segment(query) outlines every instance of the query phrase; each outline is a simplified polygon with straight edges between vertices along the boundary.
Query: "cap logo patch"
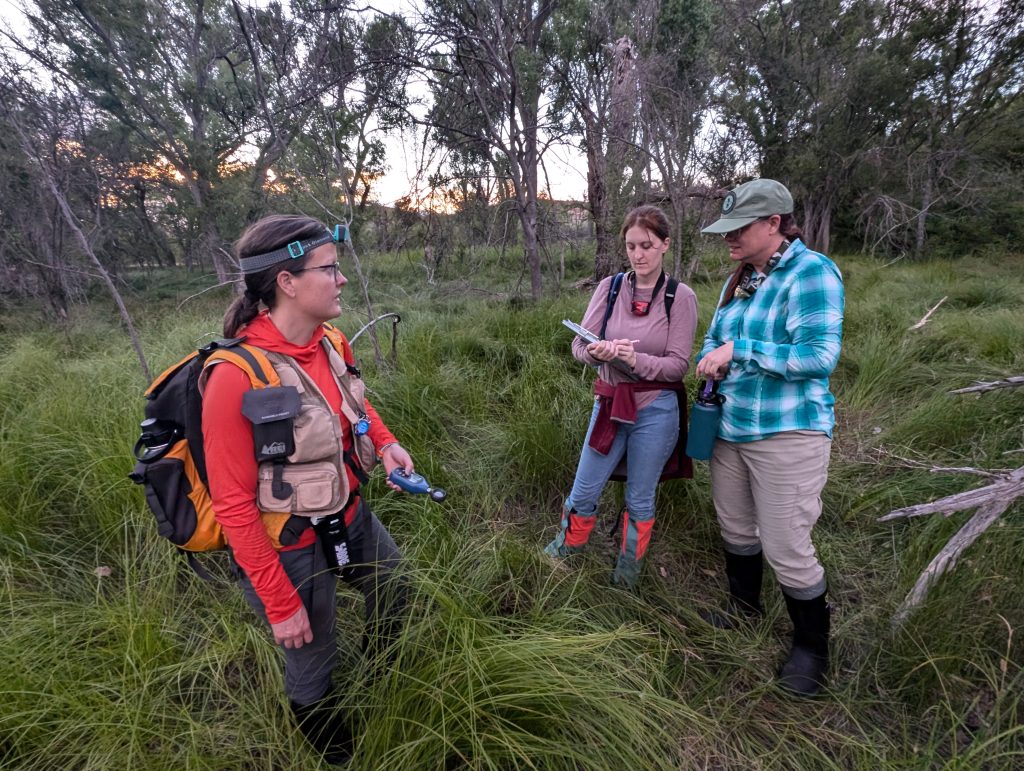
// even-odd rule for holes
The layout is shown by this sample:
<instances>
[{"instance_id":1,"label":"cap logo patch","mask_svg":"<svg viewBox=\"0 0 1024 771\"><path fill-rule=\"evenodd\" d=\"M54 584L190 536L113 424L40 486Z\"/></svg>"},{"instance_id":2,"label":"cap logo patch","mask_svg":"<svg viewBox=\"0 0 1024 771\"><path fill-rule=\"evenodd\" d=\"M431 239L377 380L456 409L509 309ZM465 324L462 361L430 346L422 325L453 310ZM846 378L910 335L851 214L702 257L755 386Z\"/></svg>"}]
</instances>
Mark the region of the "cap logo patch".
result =
<instances>
[{"instance_id":1,"label":"cap logo patch","mask_svg":"<svg viewBox=\"0 0 1024 771\"><path fill-rule=\"evenodd\" d=\"M734 207L736 200L736 196L734 192L728 193L723 202L721 210L723 215L731 212Z\"/></svg>"}]
</instances>

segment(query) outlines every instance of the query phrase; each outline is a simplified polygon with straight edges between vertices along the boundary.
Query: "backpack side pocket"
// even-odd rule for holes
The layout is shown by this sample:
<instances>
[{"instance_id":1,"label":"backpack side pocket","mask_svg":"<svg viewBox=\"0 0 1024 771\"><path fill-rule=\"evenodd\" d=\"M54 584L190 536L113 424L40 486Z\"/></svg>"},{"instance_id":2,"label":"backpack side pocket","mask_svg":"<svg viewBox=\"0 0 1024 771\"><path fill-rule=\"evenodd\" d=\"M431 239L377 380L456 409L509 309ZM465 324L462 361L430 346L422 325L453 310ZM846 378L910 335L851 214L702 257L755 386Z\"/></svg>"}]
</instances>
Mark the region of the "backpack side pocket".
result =
<instances>
[{"instance_id":1,"label":"backpack side pocket","mask_svg":"<svg viewBox=\"0 0 1024 771\"><path fill-rule=\"evenodd\" d=\"M190 453L187 440L179 440L160 458L148 463L138 462L131 478L143 486L148 504L157 522L158 533L179 547L189 551L205 551L223 547L226 543L222 530L213 515L212 502L205 484L201 480Z\"/></svg>"}]
</instances>

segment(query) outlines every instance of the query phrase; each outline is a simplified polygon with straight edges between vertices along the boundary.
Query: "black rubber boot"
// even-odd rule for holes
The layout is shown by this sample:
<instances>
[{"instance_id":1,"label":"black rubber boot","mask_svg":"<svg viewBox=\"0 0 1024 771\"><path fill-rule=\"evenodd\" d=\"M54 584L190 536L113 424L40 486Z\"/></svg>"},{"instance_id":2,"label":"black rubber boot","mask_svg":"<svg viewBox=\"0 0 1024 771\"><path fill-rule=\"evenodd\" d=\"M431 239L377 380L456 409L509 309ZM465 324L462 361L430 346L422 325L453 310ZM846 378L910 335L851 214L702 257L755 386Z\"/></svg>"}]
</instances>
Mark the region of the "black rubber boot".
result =
<instances>
[{"instance_id":1,"label":"black rubber boot","mask_svg":"<svg viewBox=\"0 0 1024 771\"><path fill-rule=\"evenodd\" d=\"M736 629L741 623L755 621L763 615L763 607L760 600L763 574L762 552L748 555L733 554L725 551L726 571L729 588L729 597L725 608L705 612L703 616L708 623L720 629Z\"/></svg>"},{"instance_id":2,"label":"black rubber boot","mask_svg":"<svg viewBox=\"0 0 1024 771\"><path fill-rule=\"evenodd\" d=\"M785 689L800 696L809 697L817 695L825 684L829 661L830 611L824 593L810 600L794 599L784 592L787 609L794 626L792 650L779 672L779 684Z\"/></svg>"},{"instance_id":3,"label":"black rubber boot","mask_svg":"<svg viewBox=\"0 0 1024 771\"><path fill-rule=\"evenodd\" d=\"M338 706L337 698L329 691L327 695L319 701L308 705L301 705L291 701L290 706L299 728L310 744L316 751L322 754L324 760L331 765L345 765L351 760L353 752L353 739L350 727L344 713Z\"/></svg>"}]
</instances>

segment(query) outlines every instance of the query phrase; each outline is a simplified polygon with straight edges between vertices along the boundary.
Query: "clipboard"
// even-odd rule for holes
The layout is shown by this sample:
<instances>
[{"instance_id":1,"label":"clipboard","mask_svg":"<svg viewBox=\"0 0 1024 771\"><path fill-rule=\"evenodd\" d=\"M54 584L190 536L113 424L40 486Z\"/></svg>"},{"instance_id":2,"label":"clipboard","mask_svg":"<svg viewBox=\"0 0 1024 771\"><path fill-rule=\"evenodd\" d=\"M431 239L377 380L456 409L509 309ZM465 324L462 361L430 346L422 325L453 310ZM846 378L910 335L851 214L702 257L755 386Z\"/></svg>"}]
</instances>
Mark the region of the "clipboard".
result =
<instances>
[{"instance_id":1,"label":"clipboard","mask_svg":"<svg viewBox=\"0 0 1024 771\"><path fill-rule=\"evenodd\" d=\"M598 342L602 339L591 331L580 325L568 319L563 319L561 323L588 343L594 343ZM617 359L613 359L605 362L625 375L631 380L635 381L640 379L624 362Z\"/></svg>"},{"instance_id":2,"label":"clipboard","mask_svg":"<svg viewBox=\"0 0 1024 771\"><path fill-rule=\"evenodd\" d=\"M592 344L600 341L601 338L586 328L568 319L563 319L562 324L572 331L578 336L582 338L588 343Z\"/></svg>"}]
</instances>

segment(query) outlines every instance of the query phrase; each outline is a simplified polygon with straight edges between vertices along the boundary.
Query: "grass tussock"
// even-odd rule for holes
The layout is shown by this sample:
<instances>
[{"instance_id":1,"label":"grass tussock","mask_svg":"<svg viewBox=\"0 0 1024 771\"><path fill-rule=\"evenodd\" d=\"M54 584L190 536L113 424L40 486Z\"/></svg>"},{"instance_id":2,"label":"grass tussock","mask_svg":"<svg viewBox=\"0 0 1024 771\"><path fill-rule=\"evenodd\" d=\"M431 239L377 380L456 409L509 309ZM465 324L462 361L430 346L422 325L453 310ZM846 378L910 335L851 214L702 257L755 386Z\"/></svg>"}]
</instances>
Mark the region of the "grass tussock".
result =
<instances>
[{"instance_id":1,"label":"grass tussock","mask_svg":"<svg viewBox=\"0 0 1024 771\"><path fill-rule=\"evenodd\" d=\"M588 297L568 287L588 266L571 264L565 285L538 304L517 299L518 268L466 254L441 267L436 285L425 285L415 257L400 253L367 259L377 312L399 310L398 368L376 367L367 338L356 343L375 404L432 483L450 492L442 505L390 492L376 476L367 496L406 554L413 593L408 624L385 658L367 661L358 651L361 600L339 592L341 662L335 681L358 727L356 769L1016 768L1024 763L1022 506L1017 504L967 552L900 631L891 631L888 620L918 575L968 515L877 524L884 512L976 486L974 477L928 473L928 464L1008 469L1024 459L1024 390L950 397L951 388L1024 372L1024 284L1011 259L885 265L865 259L840 258L848 289L843 358L833 380L839 421L817 544L829 574L835 646L830 693L815 702L792 701L772 685L790 628L778 589L767 581L765 623L729 634L704 625L697 612L720 601L723 581L706 469L660 488L656 534L639 595L608 586L614 546L608 536L622 493L610 485L592 550L567 564L554 564L539 552L554 531L590 410L590 374L571 360L562 317L580 318ZM157 535L141 493L128 479L144 380L110 310L97 301L64 330L52 329L28 312L0 318L0 652L6 677L0 691L0 766L15 769L182 769L316 768L319 761L294 731L281 690L278 652L230 582L201 583ZM155 373L219 330L223 291L188 300L198 287L153 276L132 278L133 307ZM717 283L696 285L704 329L718 294ZM363 324L353 307L338 322L350 336ZM909 329L944 296L946 300L926 326Z\"/></svg>"}]
</instances>

